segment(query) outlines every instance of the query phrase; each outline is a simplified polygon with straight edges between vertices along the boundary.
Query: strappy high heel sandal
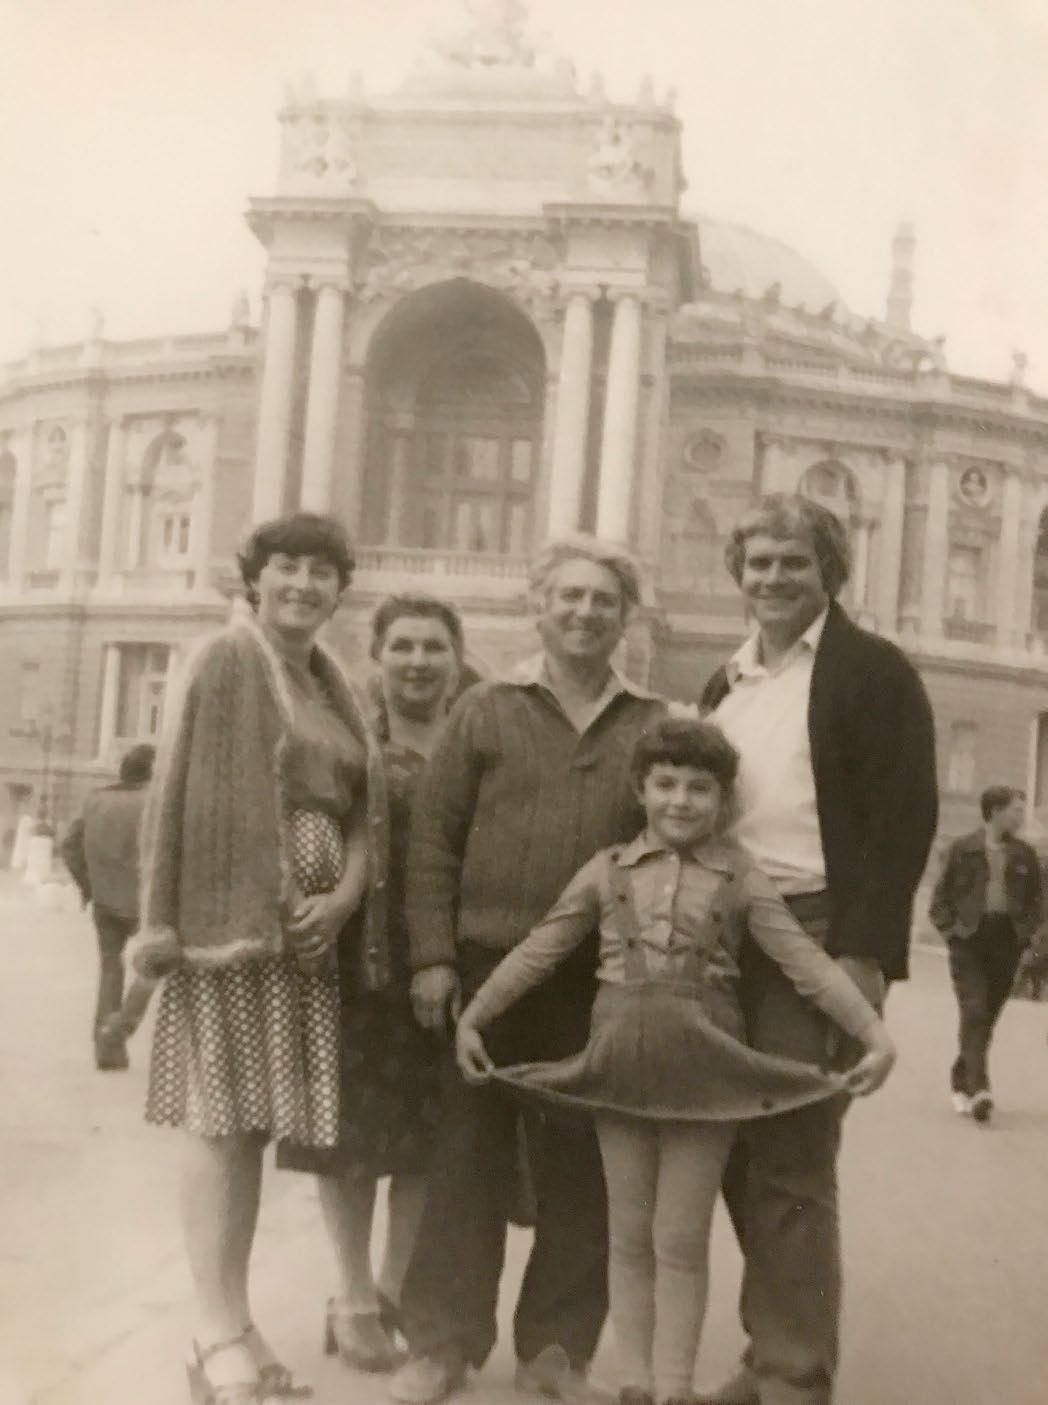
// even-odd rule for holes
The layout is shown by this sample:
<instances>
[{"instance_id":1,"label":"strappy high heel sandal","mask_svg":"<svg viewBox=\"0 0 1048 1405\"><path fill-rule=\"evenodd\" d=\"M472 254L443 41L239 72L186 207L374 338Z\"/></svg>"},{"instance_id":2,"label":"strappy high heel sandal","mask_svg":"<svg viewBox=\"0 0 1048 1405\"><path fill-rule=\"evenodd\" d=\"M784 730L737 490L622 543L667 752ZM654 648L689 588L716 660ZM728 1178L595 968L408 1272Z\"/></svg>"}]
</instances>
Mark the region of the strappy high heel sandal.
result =
<instances>
[{"instance_id":1,"label":"strappy high heel sandal","mask_svg":"<svg viewBox=\"0 0 1048 1405\"><path fill-rule=\"evenodd\" d=\"M261 1399L261 1381L257 1369L253 1378L214 1384L207 1375L206 1362L221 1353L235 1347L247 1348L245 1332L237 1337L214 1343L201 1347L195 1340L192 1345L194 1360L186 1365L187 1379L192 1405L253 1405Z\"/></svg>"},{"instance_id":2,"label":"strappy high heel sandal","mask_svg":"<svg viewBox=\"0 0 1048 1405\"><path fill-rule=\"evenodd\" d=\"M304 1399L313 1395L313 1386L295 1382L291 1369L273 1355L268 1343L253 1323L249 1323L243 1334L243 1339L254 1361L259 1376L259 1395L263 1398Z\"/></svg>"},{"instance_id":3,"label":"strappy high heel sandal","mask_svg":"<svg viewBox=\"0 0 1048 1405\"><path fill-rule=\"evenodd\" d=\"M338 1355L347 1364L359 1370L371 1373L390 1372L404 1360L404 1354L397 1346L394 1338L385 1328L378 1313L354 1314L339 1306L335 1299L328 1299L323 1345L326 1356Z\"/></svg>"}]
</instances>

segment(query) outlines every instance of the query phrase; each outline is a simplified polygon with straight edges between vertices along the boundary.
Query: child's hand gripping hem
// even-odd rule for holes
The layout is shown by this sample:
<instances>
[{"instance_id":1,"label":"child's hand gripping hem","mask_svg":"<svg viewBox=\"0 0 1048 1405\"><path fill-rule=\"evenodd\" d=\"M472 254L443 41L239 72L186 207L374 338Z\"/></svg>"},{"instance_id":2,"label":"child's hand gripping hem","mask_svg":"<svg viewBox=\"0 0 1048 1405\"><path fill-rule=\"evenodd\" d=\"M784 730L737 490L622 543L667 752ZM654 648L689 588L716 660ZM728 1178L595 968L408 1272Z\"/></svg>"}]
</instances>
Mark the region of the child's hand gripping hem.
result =
<instances>
[{"instance_id":1,"label":"child's hand gripping hem","mask_svg":"<svg viewBox=\"0 0 1048 1405\"><path fill-rule=\"evenodd\" d=\"M483 1083L494 1071L495 1066L488 1054L479 1031L464 1016L457 1025L455 1038L456 1060L463 1077L468 1083L475 1084Z\"/></svg>"},{"instance_id":2,"label":"child's hand gripping hem","mask_svg":"<svg viewBox=\"0 0 1048 1405\"><path fill-rule=\"evenodd\" d=\"M866 1052L860 1061L844 1075L845 1090L853 1097L866 1096L878 1090L889 1076L896 1061L897 1053L895 1045L883 1024L877 1023L866 1042Z\"/></svg>"}]
</instances>

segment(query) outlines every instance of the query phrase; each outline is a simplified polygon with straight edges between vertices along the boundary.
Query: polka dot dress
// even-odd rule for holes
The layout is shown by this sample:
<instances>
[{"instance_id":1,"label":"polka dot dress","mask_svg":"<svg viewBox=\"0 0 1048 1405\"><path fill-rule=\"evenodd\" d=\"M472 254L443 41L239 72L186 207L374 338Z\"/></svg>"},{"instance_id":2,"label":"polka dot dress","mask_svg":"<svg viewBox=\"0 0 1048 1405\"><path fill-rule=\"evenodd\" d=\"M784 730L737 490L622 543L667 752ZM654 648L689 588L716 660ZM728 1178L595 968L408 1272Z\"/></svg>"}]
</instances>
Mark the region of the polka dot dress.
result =
<instances>
[{"instance_id":1,"label":"polka dot dress","mask_svg":"<svg viewBox=\"0 0 1048 1405\"><path fill-rule=\"evenodd\" d=\"M309 1146L330 1147L339 1139L339 985L335 968L307 972L289 955L228 968L178 970L164 981L158 1010L146 1112L148 1122L183 1127L195 1134L210 1137L256 1132ZM299 809L291 816L292 865L297 885L305 895L329 891L338 880L344 850L339 826L327 814Z\"/></svg>"}]
</instances>

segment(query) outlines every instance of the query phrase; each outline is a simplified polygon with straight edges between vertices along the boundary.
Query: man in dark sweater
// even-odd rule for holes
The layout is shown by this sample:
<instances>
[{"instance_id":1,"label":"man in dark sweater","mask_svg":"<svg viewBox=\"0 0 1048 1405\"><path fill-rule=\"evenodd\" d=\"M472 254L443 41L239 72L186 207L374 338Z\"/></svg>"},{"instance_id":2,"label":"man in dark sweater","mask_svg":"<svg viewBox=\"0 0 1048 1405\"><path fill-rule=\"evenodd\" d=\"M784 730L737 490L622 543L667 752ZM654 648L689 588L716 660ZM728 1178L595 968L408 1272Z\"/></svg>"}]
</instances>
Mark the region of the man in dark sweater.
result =
<instances>
[{"instance_id":1,"label":"man in dark sweater","mask_svg":"<svg viewBox=\"0 0 1048 1405\"><path fill-rule=\"evenodd\" d=\"M408 867L407 913L415 974L411 994L420 1023L443 1032L504 954L541 918L579 867L603 847L634 837L642 821L627 769L636 736L664 711L662 702L618 676L610 662L640 592L635 566L620 551L589 538L553 544L534 564L532 586L543 653L511 681L479 684L457 703L418 794ZM418 1405L442 1399L462 1384L467 1367L482 1365L495 1342L497 1299L514 1171L518 1109L503 1092L465 1084L449 1060L447 1094L427 1202L400 1308L412 1356L391 1382L394 1399ZM536 1195L535 1239L514 1319L518 1386L566 1400L585 1396L585 1375L606 1314L606 1202L598 1151L591 1127L526 1117L525 1124ZM491 1028L490 1049L498 1063L557 1058L583 1047L594 989L595 944L581 952Z\"/></svg>"},{"instance_id":2,"label":"man in dark sweater","mask_svg":"<svg viewBox=\"0 0 1048 1405\"><path fill-rule=\"evenodd\" d=\"M121 762L118 783L97 789L86 800L82 815L73 822L61 846L62 855L84 901L91 904L99 951L99 978L93 1026L96 1067L104 1071L128 1068L126 1040L143 1016L153 984L136 980L124 997L124 947L136 928L138 908L138 832L154 762L154 747L142 743L130 749Z\"/></svg>"},{"instance_id":3,"label":"man in dark sweater","mask_svg":"<svg viewBox=\"0 0 1048 1405\"><path fill-rule=\"evenodd\" d=\"M917 672L896 646L853 625L835 598L849 576L847 531L833 514L803 497L773 493L760 500L731 533L726 562L745 599L755 632L708 684L702 701L740 752L738 838L777 887L801 925L834 957L873 1004L881 1006L887 982L906 977L913 896L927 859L938 812L932 712ZM737 1375L706 1399L720 1405L830 1405L837 1362L840 1276L836 1164L844 1103L831 1101L751 1124L740 1136L725 1182L726 1197L745 1256L741 1315L752 1344ZM751 1043L765 1052L821 1063L826 1058L830 1033L823 1017L803 1002L772 965L756 956L742 972Z\"/></svg>"},{"instance_id":4,"label":"man in dark sweater","mask_svg":"<svg viewBox=\"0 0 1048 1405\"><path fill-rule=\"evenodd\" d=\"M930 919L948 943L951 977L959 1010L959 1050L950 1072L953 1107L961 1115L971 1115L977 1122L989 1121L993 1107L988 1074L988 1056L995 1025L1011 992L1022 952L1030 943L1041 921L1042 899L1039 862L1035 850L1016 835L1024 819L1024 794L1007 786L997 785L986 788L980 799L983 827L954 841L947 852L930 907Z\"/></svg>"}]
</instances>

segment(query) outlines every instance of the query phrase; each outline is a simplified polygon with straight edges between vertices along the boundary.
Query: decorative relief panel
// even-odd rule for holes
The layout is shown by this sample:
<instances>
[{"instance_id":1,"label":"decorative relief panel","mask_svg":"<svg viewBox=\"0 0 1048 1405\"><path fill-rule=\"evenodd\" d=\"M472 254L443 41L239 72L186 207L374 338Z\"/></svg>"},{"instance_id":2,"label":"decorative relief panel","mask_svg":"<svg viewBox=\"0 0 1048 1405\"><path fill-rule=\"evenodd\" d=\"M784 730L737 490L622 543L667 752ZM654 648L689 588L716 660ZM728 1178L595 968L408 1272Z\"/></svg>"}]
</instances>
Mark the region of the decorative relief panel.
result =
<instances>
[{"instance_id":1,"label":"decorative relief panel","mask_svg":"<svg viewBox=\"0 0 1048 1405\"><path fill-rule=\"evenodd\" d=\"M648 197L655 175L653 166L641 157L637 132L618 118L610 116L604 119L597 130L587 164L587 184L590 192L612 200L642 200Z\"/></svg>"},{"instance_id":2,"label":"decorative relief panel","mask_svg":"<svg viewBox=\"0 0 1048 1405\"><path fill-rule=\"evenodd\" d=\"M559 259L553 244L542 236L499 232L467 234L441 229L389 229L374 232L361 265L365 270L355 292L361 303L390 298L428 284L462 276L506 292L538 312L549 314L558 290L557 270Z\"/></svg>"},{"instance_id":3,"label":"decorative relief panel","mask_svg":"<svg viewBox=\"0 0 1048 1405\"><path fill-rule=\"evenodd\" d=\"M281 171L281 187L315 191L326 194L343 193L353 189L357 181L358 169L354 153L356 119L352 111L336 105L314 104L291 109L282 116L283 136Z\"/></svg>"}]
</instances>

